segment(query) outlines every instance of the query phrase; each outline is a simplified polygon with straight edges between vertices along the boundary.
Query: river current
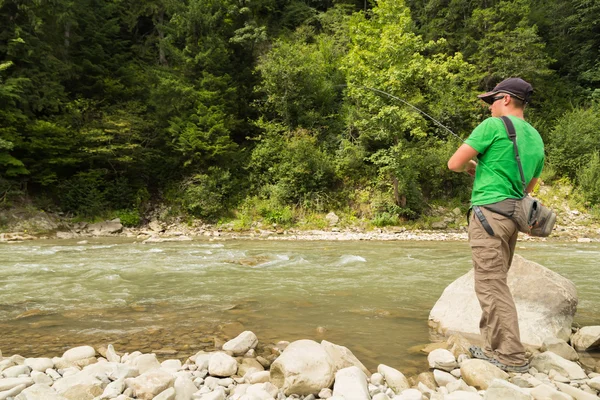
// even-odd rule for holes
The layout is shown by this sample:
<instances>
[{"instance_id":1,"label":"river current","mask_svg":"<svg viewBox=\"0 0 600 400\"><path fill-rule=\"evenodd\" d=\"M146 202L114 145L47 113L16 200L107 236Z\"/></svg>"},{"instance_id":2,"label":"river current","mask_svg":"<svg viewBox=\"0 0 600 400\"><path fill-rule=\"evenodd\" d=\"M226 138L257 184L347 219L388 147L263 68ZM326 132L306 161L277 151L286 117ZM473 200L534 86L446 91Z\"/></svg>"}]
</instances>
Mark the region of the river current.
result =
<instances>
[{"instance_id":1,"label":"river current","mask_svg":"<svg viewBox=\"0 0 600 400\"><path fill-rule=\"evenodd\" d=\"M430 342L427 321L429 312L446 286L471 269L468 242L433 242L371 241L349 242L241 240L172 242L145 244L119 239L90 239L85 245L73 241L39 241L0 245L0 349L4 355L20 354L25 357L59 356L70 347L86 344L97 346L113 343L117 351L156 352L160 357L184 359L201 349L212 350L216 341L222 341L244 330L252 330L264 344L301 339L327 340L348 347L371 370L381 362L409 373L425 369L426 358L411 348ZM578 289L579 303L575 324L600 325L600 299L598 295L600 243L518 242L517 253L549 268L573 281Z\"/></svg>"}]
</instances>

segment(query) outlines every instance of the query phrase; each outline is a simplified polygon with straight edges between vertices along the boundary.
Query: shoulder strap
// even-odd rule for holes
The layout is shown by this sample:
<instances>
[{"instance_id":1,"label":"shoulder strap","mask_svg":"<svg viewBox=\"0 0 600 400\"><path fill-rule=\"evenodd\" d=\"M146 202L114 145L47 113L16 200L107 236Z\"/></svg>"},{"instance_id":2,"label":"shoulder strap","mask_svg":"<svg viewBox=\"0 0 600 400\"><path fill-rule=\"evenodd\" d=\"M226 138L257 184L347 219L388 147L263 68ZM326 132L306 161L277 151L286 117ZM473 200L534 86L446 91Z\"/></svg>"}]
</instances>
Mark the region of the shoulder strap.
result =
<instances>
[{"instance_id":1,"label":"shoulder strap","mask_svg":"<svg viewBox=\"0 0 600 400\"><path fill-rule=\"evenodd\" d=\"M513 145L515 156L518 166L521 178L521 183L522 181L524 195L526 195L526 184L523 170L518 150L516 139L516 132L513 124L509 117L503 115L501 118L504 124L508 134L509 139L513 142Z\"/></svg>"}]
</instances>

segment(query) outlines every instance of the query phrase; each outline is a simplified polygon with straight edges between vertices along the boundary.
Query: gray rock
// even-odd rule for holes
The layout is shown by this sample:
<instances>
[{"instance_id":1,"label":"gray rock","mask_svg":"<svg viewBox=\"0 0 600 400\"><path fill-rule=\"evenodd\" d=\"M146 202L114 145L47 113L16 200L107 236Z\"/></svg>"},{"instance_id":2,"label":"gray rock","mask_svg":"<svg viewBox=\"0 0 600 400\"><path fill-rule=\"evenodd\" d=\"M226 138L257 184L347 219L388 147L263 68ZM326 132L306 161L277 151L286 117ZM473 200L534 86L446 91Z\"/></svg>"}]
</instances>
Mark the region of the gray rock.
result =
<instances>
[{"instance_id":1,"label":"gray rock","mask_svg":"<svg viewBox=\"0 0 600 400\"><path fill-rule=\"evenodd\" d=\"M562 375L571 379L587 379L587 376L581 367L577 364L571 361L566 360L553 352L547 351L543 353L535 355L530 361L531 366L542 372L547 373L552 369Z\"/></svg>"},{"instance_id":2,"label":"gray rock","mask_svg":"<svg viewBox=\"0 0 600 400\"><path fill-rule=\"evenodd\" d=\"M571 333L571 326L578 301L575 285L571 281L548 269L536 263L529 261L516 254L508 276L508 284L514 297L518 313L522 342L539 348L547 337L555 337L568 340ZM473 289L473 269L448 286L431 311L429 317L429 326L441 334L460 333L479 335L479 322L481 314L481 309ZM533 286L537 290L530 290Z\"/></svg>"},{"instance_id":3,"label":"gray rock","mask_svg":"<svg viewBox=\"0 0 600 400\"><path fill-rule=\"evenodd\" d=\"M87 230L93 235L97 236L108 235L122 232L123 227L119 220L106 221L94 224L87 225Z\"/></svg>"},{"instance_id":4,"label":"gray rock","mask_svg":"<svg viewBox=\"0 0 600 400\"><path fill-rule=\"evenodd\" d=\"M576 361L580 358L577 353L565 340L556 338L546 338L543 342L542 346L540 349L541 352L550 351L560 356L565 359L572 361Z\"/></svg>"}]
</instances>

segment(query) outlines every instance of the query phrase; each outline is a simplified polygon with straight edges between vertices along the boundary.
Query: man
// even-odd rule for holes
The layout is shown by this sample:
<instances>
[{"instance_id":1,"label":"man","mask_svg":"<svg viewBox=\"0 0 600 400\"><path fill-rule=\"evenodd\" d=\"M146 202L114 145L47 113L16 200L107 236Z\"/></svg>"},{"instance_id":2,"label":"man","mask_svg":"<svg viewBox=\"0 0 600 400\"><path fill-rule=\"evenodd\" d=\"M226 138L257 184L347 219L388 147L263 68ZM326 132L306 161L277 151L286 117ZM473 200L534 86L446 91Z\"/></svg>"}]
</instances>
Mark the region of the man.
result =
<instances>
[{"instance_id":1,"label":"man","mask_svg":"<svg viewBox=\"0 0 600 400\"><path fill-rule=\"evenodd\" d=\"M533 92L532 85L519 78L509 78L499 83L492 91L477 96L489 105L491 116L476 127L469 137L448 161L449 169L456 172L466 172L475 177L471 199L473 210L469 223L469 237L475 274L475 290L482 309L480 329L484 344L483 348L473 347L471 351L474 357L486 360L508 372L525 372L528 368L528 361L525 354L525 349L521 342L516 307L507 283L507 274L511 265L518 234L517 225L512 219L488 210L485 206L507 199L518 199L523 197L523 185L515 157L513 145L503 122L499 117L508 116L515 126L518 148L528 193L536 186L542 170L544 159L544 144L537 130L524 120L524 110ZM477 156L479 164L472 159Z\"/></svg>"}]
</instances>

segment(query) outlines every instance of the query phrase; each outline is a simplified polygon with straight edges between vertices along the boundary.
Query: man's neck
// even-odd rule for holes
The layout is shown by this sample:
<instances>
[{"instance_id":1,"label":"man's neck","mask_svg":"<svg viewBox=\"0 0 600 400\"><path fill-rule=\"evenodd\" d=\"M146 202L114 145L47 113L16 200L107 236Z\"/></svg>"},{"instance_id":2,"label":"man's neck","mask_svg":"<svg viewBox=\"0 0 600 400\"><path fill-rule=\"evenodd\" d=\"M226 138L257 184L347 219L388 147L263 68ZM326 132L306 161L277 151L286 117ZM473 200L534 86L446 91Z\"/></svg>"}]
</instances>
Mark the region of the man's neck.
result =
<instances>
[{"instance_id":1,"label":"man's neck","mask_svg":"<svg viewBox=\"0 0 600 400\"><path fill-rule=\"evenodd\" d=\"M512 109L507 108L502 114L502 116L514 116L521 119L524 119L524 110L519 108L520 109L514 108L510 108Z\"/></svg>"}]
</instances>

